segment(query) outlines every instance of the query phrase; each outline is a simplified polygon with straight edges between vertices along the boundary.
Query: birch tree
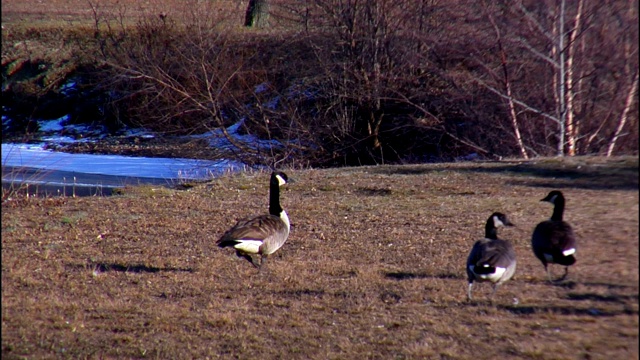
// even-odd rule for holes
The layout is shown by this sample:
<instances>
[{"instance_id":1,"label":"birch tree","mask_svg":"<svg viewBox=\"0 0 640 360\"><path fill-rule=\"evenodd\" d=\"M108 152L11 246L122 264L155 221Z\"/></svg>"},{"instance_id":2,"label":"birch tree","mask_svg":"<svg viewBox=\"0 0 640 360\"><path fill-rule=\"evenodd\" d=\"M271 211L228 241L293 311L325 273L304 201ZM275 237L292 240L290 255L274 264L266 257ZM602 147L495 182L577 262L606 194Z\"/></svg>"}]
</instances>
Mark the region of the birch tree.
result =
<instances>
[{"instance_id":1,"label":"birch tree","mask_svg":"<svg viewBox=\"0 0 640 360\"><path fill-rule=\"evenodd\" d=\"M596 150L604 142L608 148L613 148L625 125L634 114L630 112L634 97L634 78L637 73L637 33L637 2L630 0L625 3L613 0L604 3L586 0L571 1L561 0L550 0L543 2L526 2L522 0L516 3L508 2L488 7L487 19L496 35L496 47L494 63L482 67L486 70L499 67L503 68L504 87L496 87L486 83L480 83L505 101L520 151L525 158L522 149L529 146L519 133L523 123L516 118L516 114L526 112L539 116L539 127L547 120L555 125L554 140L555 156L571 156ZM516 83L508 80L509 63L504 61L511 54L515 57L509 61L512 65L519 62L530 72L529 80ZM540 89L537 97L527 97L521 87L528 86L529 92L534 91L538 85L543 86L548 75L548 90ZM508 13L499 23L495 20L500 12ZM550 94L550 101L540 101L539 96ZM625 81L615 80L622 74ZM527 56L531 62L526 63Z\"/></svg>"},{"instance_id":2,"label":"birch tree","mask_svg":"<svg viewBox=\"0 0 640 360\"><path fill-rule=\"evenodd\" d=\"M627 94L624 108L621 114L615 131L613 136L610 141L607 151L607 156L612 156L614 148L619 137L622 136L622 132L627 122L629 117L629 113L633 105L633 101L637 98L638 82L638 72L636 72L634 79Z\"/></svg>"},{"instance_id":3,"label":"birch tree","mask_svg":"<svg viewBox=\"0 0 640 360\"><path fill-rule=\"evenodd\" d=\"M578 135L576 131L573 111L574 105L574 98L572 90L575 84L574 73L574 63L576 38L580 32L581 23L584 0L579 0L576 10L571 23L567 21L570 17L567 7L566 0L559 0L559 4L555 1L547 4L547 14L535 13L526 8L522 2L518 2L516 10L521 13L531 29L538 33L544 41L541 46L535 46L532 38L520 37L519 42L535 57L547 63L553 74L553 91L555 106L551 111L547 111L533 107L528 108L557 123L557 139L556 156L562 156L567 155L571 156L575 155L575 146ZM549 21L543 21L546 14ZM544 51L545 48L551 48L549 52Z\"/></svg>"}]
</instances>

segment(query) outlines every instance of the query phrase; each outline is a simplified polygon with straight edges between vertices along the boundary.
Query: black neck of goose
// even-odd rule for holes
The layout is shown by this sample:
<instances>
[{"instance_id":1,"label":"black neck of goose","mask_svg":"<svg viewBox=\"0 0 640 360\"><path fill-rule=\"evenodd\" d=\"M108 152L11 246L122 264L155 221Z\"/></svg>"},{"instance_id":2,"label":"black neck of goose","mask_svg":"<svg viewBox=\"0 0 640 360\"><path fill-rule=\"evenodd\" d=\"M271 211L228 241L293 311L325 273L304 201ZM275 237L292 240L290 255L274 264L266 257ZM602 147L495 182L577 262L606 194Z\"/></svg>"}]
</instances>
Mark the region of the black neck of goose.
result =
<instances>
[{"instance_id":1,"label":"black neck of goose","mask_svg":"<svg viewBox=\"0 0 640 360\"><path fill-rule=\"evenodd\" d=\"M269 213L272 215L279 216L283 210L280 204L279 194L280 190L279 184L276 182L271 182L270 187Z\"/></svg>"},{"instance_id":2,"label":"black neck of goose","mask_svg":"<svg viewBox=\"0 0 640 360\"><path fill-rule=\"evenodd\" d=\"M556 221L562 221L563 219L563 214L565 206L565 202L564 198L560 197L559 197L555 199L554 206L554 210L552 215L551 220Z\"/></svg>"},{"instance_id":3,"label":"black neck of goose","mask_svg":"<svg viewBox=\"0 0 640 360\"><path fill-rule=\"evenodd\" d=\"M485 238L492 239L498 239L497 234L497 228L495 227L493 218L492 218L487 221L485 228Z\"/></svg>"}]
</instances>

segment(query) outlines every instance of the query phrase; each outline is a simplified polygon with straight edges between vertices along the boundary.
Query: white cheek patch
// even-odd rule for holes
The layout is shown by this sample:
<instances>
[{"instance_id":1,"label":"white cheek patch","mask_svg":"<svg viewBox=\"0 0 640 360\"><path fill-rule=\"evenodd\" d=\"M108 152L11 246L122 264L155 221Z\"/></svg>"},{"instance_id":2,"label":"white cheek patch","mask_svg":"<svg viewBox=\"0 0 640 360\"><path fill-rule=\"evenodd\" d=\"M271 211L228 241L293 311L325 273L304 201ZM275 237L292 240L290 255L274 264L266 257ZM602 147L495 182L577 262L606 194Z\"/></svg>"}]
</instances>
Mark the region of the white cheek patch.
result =
<instances>
[{"instance_id":1,"label":"white cheek patch","mask_svg":"<svg viewBox=\"0 0 640 360\"><path fill-rule=\"evenodd\" d=\"M568 249L564 251L563 250L563 254L564 256L568 256L573 254L577 251L576 250L575 248L570 248L572 249Z\"/></svg>"},{"instance_id":2,"label":"white cheek patch","mask_svg":"<svg viewBox=\"0 0 640 360\"><path fill-rule=\"evenodd\" d=\"M259 253L259 249L263 242L258 240L237 240L240 242L232 247L236 248L235 249L242 251L246 253L250 253L255 254Z\"/></svg>"},{"instance_id":3,"label":"white cheek patch","mask_svg":"<svg viewBox=\"0 0 640 360\"><path fill-rule=\"evenodd\" d=\"M276 177L278 180L279 186L281 186L285 184L286 184L286 180L279 175L276 175Z\"/></svg>"},{"instance_id":4,"label":"white cheek patch","mask_svg":"<svg viewBox=\"0 0 640 360\"><path fill-rule=\"evenodd\" d=\"M493 217L494 225L496 228L502 226L504 226L504 223L497 217L499 216L495 216Z\"/></svg>"},{"instance_id":5,"label":"white cheek patch","mask_svg":"<svg viewBox=\"0 0 640 360\"><path fill-rule=\"evenodd\" d=\"M549 202L554 203L554 205L557 197L557 195L554 195L550 198Z\"/></svg>"}]
</instances>

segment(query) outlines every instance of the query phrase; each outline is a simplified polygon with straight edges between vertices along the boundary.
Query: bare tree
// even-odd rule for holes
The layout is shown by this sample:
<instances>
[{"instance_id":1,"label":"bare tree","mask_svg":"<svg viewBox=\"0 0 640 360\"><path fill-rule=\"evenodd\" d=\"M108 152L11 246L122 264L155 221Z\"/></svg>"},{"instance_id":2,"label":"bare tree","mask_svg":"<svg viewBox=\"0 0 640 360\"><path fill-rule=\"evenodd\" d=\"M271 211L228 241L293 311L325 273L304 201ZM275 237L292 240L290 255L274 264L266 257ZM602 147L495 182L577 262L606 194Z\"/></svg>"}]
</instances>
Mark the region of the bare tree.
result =
<instances>
[{"instance_id":1,"label":"bare tree","mask_svg":"<svg viewBox=\"0 0 640 360\"><path fill-rule=\"evenodd\" d=\"M566 122L567 144L567 155L572 156L576 155L576 142L579 135L579 128L575 120L574 102L576 101L576 89L579 88L578 83L580 79L576 73L575 59L577 50L576 49L579 43L576 39L581 30L581 25L584 9L584 0L579 0L576 13L575 12L573 30L569 32L568 39L566 66Z\"/></svg>"},{"instance_id":2,"label":"bare tree","mask_svg":"<svg viewBox=\"0 0 640 360\"><path fill-rule=\"evenodd\" d=\"M114 77L131 111L139 107L148 124L162 128L176 126L225 129L233 119L245 119L245 130L267 138L291 139L283 153L266 154L275 162L291 153L310 153L317 164L359 164L418 159L428 153L466 155L474 151L486 156L530 156L625 152L632 148L638 125L635 102L638 63L637 58L637 4L632 0L606 0L605 4L592 0L498 1L336 0L267 0L274 27L287 26L274 37L222 32L212 10L206 14L194 8L178 27L171 16L146 18L138 24L139 38L116 35L102 37L106 42L105 58L117 71ZM263 156L244 143L233 146L240 151ZM255 90L262 83L267 91Z\"/></svg>"},{"instance_id":3,"label":"bare tree","mask_svg":"<svg viewBox=\"0 0 640 360\"><path fill-rule=\"evenodd\" d=\"M479 78L475 80L492 92L499 94L508 107L508 113L513 129L513 135L515 139L521 156L525 159L529 158L521 133L517 114L516 103L516 99L512 88L513 86L509 69L510 65L507 58L507 53L500 28L497 23L493 11L490 4L485 3L485 14L492 27L495 34L495 41L500 60L500 74L493 70L493 67L487 65L481 61L478 62L488 74L497 82L501 83L501 88L495 87Z\"/></svg>"},{"instance_id":4,"label":"bare tree","mask_svg":"<svg viewBox=\"0 0 640 360\"><path fill-rule=\"evenodd\" d=\"M616 112L619 120L623 114L631 115L627 109L630 105L625 95L630 88L623 89L620 82L613 79L617 74L626 74L627 78L633 79L637 66L637 26L633 22L637 4L630 0L627 8L619 1L612 1L605 4L587 0L568 2L564 0L539 2L521 1L516 2L490 3L480 8L493 29L496 50L486 51L491 42L483 41L482 23L474 23L476 29L472 36L474 52L483 56L472 56L480 66L481 72L473 70L468 73L475 81L505 101L507 112L520 153L524 157L523 148L529 149L553 146L558 156L592 152L604 143L610 143L615 134L613 122ZM530 76L514 79L508 72L517 67ZM517 114L523 118L526 114L537 116L536 124L516 119ZM527 130L527 137L519 134L518 128ZM554 124L555 131L548 127L547 122ZM499 77L496 69L503 69ZM501 87L495 80L502 79ZM553 145L547 141L554 138ZM609 101L608 107L601 105ZM470 9L477 9L470 3ZM482 73L489 75L488 80Z\"/></svg>"},{"instance_id":5,"label":"bare tree","mask_svg":"<svg viewBox=\"0 0 640 360\"><path fill-rule=\"evenodd\" d=\"M560 0L558 5L550 3L544 3L545 7L540 11L535 12L529 9L520 1L514 6L513 11L528 23L528 29L535 31L528 35L524 34L515 39L531 54L546 63L550 66L553 76L553 96L555 100L555 106L548 111L528 104L523 104L528 110L533 111L557 123L557 144L556 155L560 156L567 155L575 155L575 144L577 135L574 130L573 116L567 113L573 108L573 98L568 90L574 82L572 77L573 73L574 54L571 50L575 41L566 46L568 38L575 40L576 35L579 31L580 21L582 13L583 0L579 1L573 24L567 24L568 12L566 6L566 0ZM533 35L537 32L541 37L536 39ZM548 53L544 48L551 48Z\"/></svg>"},{"instance_id":6,"label":"bare tree","mask_svg":"<svg viewBox=\"0 0 640 360\"><path fill-rule=\"evenodd\" d=\"M169 17L153 15L141 17L134 32L123 29L117 36L110 34L114 46L106 46L103 63L113 72L108 85L118 96L117 101L124 104L128 112L147 128L164 133L202 133L208 130L217 129L231 146L220 149L211 149L212 153L226 153L227 157L241 160L246 163L272 164L282 159L284 150L273 147L269 149L258 147L229 133L227 127L240 119L247 117L252 110L247 108L246 103L253 97L255 85L265 81L260 61L253 61L258 51L243 40L228 36L225 32L216 30L224 21L210 4L202 3L200 8L185 9L184 18L179 25ZM130 36L137 33L144 36ZM251 131L245 127L244 132Z\"/></svg>"},{"instance_id":7,"label":"bare tree","mask_svg":"<svg viewBox=\"0 0 640 360\"><path fill-rule=\"evenodd\" d=\"M618 121L618 124L612 138L611 139L607 151L607 156L612 156L614 148L618 139L622 134L622 130L623 130L628 120L629 114L633 104L633 101L637 98L638 84L638 72L636 72L633 81L627 94L625 105L623 110Z\"/></svg>"}]
</instances>

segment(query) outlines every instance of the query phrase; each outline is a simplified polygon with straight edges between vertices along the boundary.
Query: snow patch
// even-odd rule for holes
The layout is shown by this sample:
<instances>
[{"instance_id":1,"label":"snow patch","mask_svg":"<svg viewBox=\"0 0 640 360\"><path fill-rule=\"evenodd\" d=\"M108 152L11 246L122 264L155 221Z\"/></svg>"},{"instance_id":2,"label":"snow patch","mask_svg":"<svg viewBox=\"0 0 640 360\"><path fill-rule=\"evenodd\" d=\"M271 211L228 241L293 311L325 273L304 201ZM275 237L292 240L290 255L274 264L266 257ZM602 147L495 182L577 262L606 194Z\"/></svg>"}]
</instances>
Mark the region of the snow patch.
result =
<instances>
[{"instance_id":1,"label":"snow patch","mask_svg":"<svg viewBox=\"0 0 640 360\"><path fill-rule=\"evenodd\" d=\"M50 132L63 131L65 123L70 119L68 114L57 119L51 120L42 120L38 121L40 131L46 132Z\"/></svg>"},{"instance_id":2,"label":"snow patch","mask_svg":"<svg viewBox=\"0 0 640 360\"><path fill-rule=\"evenodd\" d=\"M278 140L262 140L255 136L250 134L239 134L238 131L244 120L241 120L225 129L234 142L239 143L254 150L268 150L276 148L280 148L283 146ZM191 135L190 138L201 139L207 139L211 147L219 149L234 149L237 147L228 139L227 139L221 129L215 129L206 133L197 135Z\"/></svg>"}]
</instances>

